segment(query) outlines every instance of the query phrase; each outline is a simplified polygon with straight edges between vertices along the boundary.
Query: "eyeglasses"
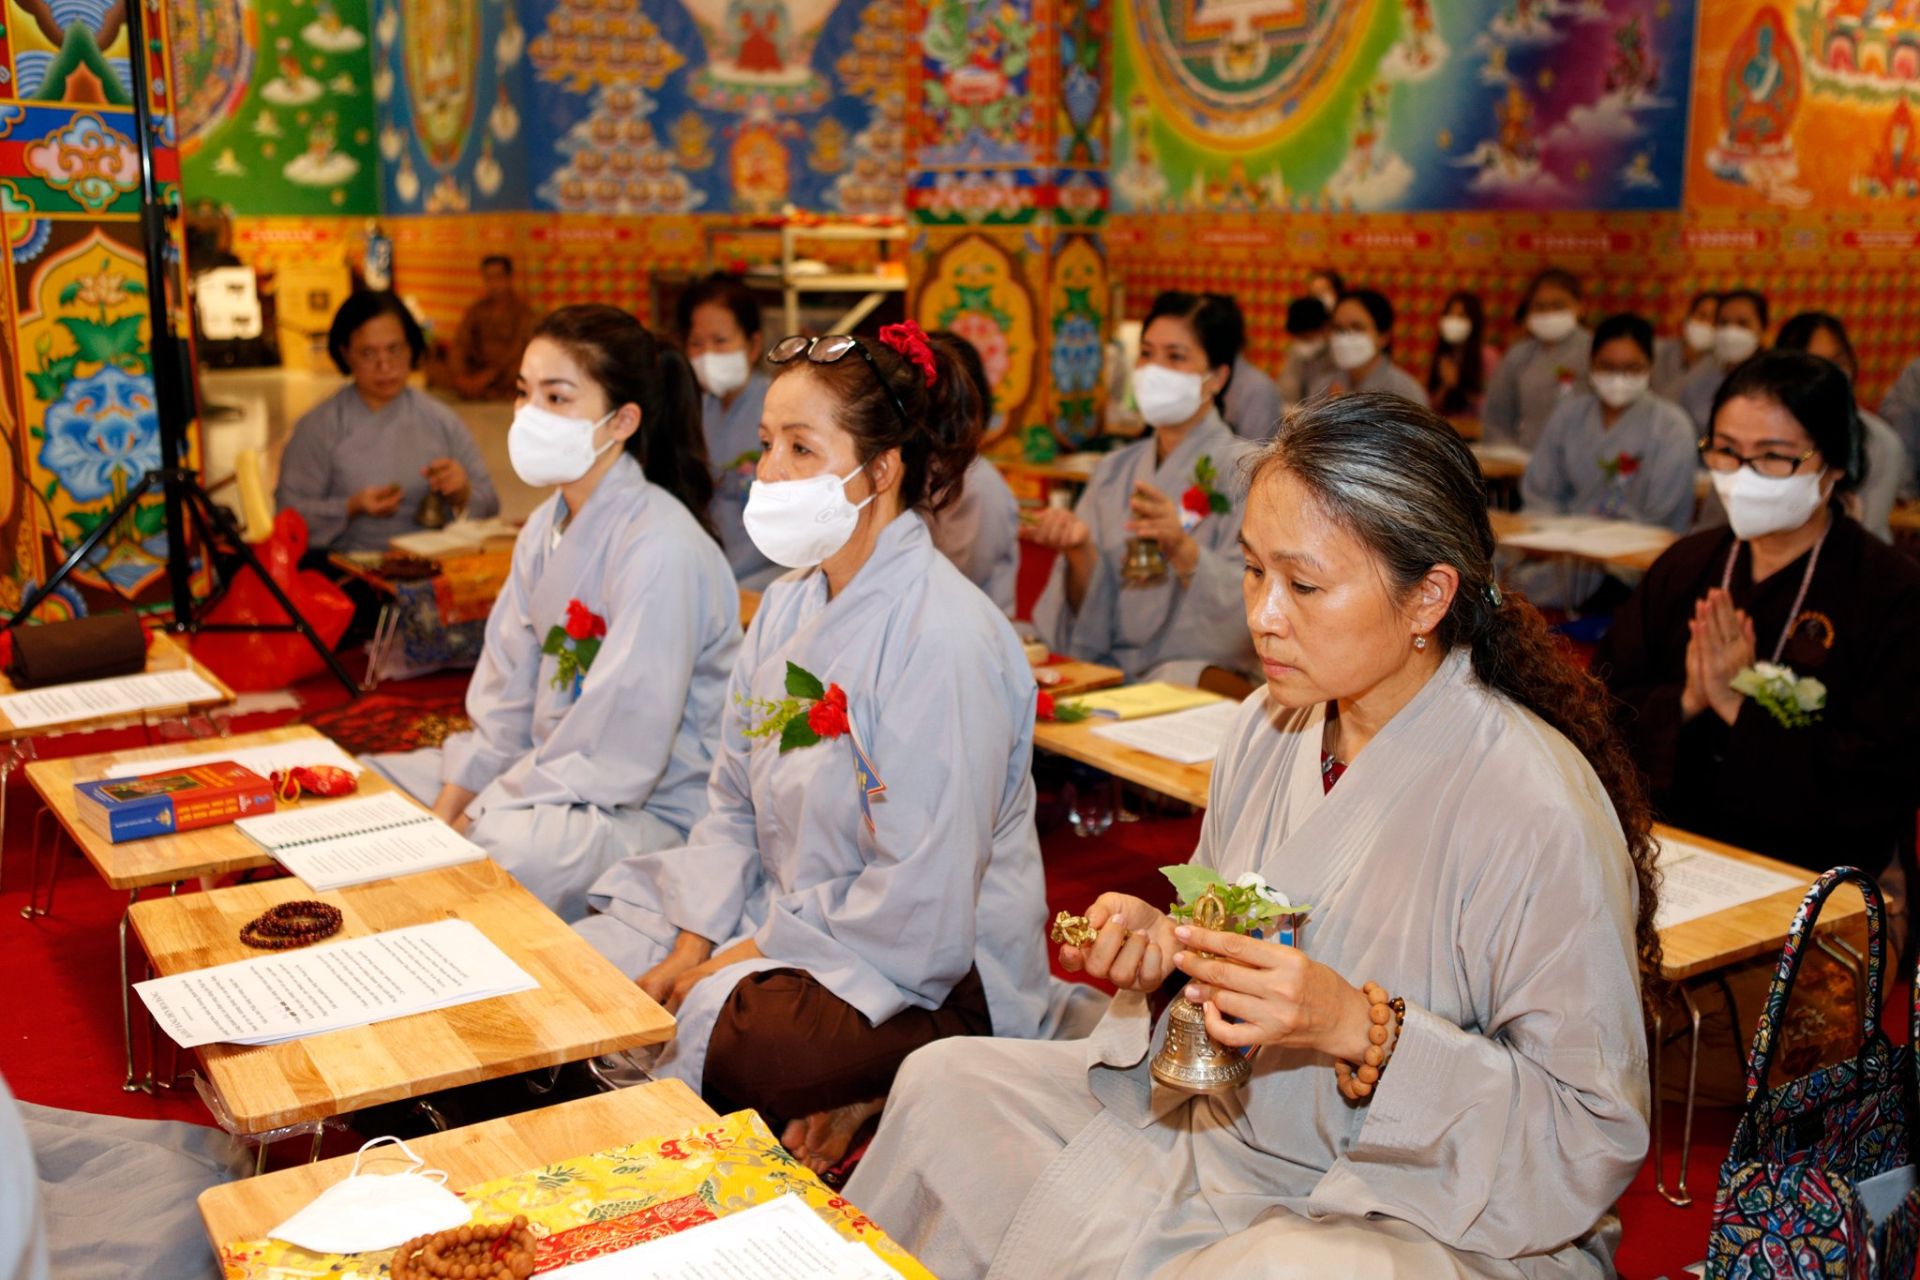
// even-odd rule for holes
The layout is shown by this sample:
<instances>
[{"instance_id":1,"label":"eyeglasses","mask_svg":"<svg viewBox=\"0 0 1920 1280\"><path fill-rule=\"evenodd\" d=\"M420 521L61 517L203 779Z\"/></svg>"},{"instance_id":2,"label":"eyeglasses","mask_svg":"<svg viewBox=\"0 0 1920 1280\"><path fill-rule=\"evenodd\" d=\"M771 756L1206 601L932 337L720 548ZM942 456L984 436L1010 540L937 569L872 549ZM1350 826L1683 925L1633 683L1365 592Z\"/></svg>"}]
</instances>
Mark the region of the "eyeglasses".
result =
<instances>
[{"instance_id":1,"label":"eyeglasses","mask_svg":"<svg viewBox=\"0 0 1920 1280\"><path fill-rule=\"evenodd\" d=\"M894 412L904 432L911 435L913 431L903 405L886 375L863 342L854 335L830 335L810 338L803 335L794 335L784 339L774 346L767 356L769 363L781 366L804 356L812 363L823 365L834 364L856 351L872 372Z\"/></svg>"},{"instance_id":2,"label":"eyeglasses","mask_svg":"<svg viewBox=\"0 0 1920 1280\"><path fill-rule=\"evenodd\" d=\"M1698 442L1700 456L1705 466L1712 471L1725 474L1736 472L1743 466L1752 468L1757 474L1772 478L1785 478L1793 476L1802 464L1818 452L1817 448L1811 448L1797 456L1769 452L1750 457L1742 455L1728 447L1712 445L1707 438Z\"/></svg>"}]
</instances>

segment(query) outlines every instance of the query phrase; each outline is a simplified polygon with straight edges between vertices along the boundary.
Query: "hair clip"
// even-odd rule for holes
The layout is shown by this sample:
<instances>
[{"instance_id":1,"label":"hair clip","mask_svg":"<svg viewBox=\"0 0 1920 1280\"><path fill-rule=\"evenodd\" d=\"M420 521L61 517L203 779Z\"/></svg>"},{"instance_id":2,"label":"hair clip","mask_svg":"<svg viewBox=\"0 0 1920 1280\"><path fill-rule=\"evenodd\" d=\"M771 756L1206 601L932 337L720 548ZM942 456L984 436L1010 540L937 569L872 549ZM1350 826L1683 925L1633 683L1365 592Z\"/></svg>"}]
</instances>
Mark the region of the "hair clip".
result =
<instances>
[{"instance_id":1,"label":"hair clip","mask_svg":"<svg viewBox=\"0 0 1920 1280\"><path fill-rule=\"evenodd\" d=\"M1503 596L1497 584L1489 583L1485 590L1487 599L1496 610L1503 606Z\"/></svg>"},{"instance_id":2,"label":"hair clip","mask_svg":"<svg viewBox=\"0 0 1920 1280\"><path fill-rule=\"evenodd\" d=\"M937 366L926 334L915 321L909 320L903 323L884 326L879 330L879 340L902 357L918 367L929 387L935 384L937 376Z\"/></svg>"}]
</instances>

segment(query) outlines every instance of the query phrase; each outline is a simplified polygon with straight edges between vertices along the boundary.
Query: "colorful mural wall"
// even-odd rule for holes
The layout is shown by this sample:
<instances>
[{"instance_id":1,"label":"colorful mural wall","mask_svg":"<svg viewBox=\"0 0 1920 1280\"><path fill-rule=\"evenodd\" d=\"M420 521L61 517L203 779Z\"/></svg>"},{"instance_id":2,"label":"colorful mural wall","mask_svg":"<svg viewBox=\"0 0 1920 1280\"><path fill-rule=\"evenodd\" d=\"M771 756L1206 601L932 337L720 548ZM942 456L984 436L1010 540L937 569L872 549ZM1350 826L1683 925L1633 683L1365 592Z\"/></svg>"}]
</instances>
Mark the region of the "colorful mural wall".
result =
<instances>
[{"instance_id":1,"label":"colorful mural wall","mask_svg":"<svg viewBox=\"0 0 1920 1280\"><path fill-rule=\"evenodd\" d=\"M179 143L187 192L249 215L370 214L378 212L379 178L375 157L368 0L169 0L175 80L179 86Z\"/></svg>"},{"instance_id":2,"label":"colorful mural wall","mask_svg":"<svg viewBox=\"0 0 1920 1280\"><path fill-rule=\"evenodd\" d=\"M1115 206L1126 212L1305 210L1671 209L1679 206L1685 152L1688 78L1694 23L1694 0L1126 0L1120 0L1114 53Z\"/></svg>"},{"instance_id":3,"label":"colorful mural wall","mask_svg":"<svg viewBox=\"0 0 1920 1280\"><path fill-rule=\"evenodd\" d=\"M134 129L125 0L8 0L0 46L0 229L4 229L10 261L0 292L6 338L0 345L0 613L13 609L161 458L150 349L146 264L137 225L139 168ZM146 606L164 601L166 544L159 502L139 506L103 554L47 604L43 617L70 617L127 598ZM159 0L138 0L151 26L148 71L158 123L157 177L177 196L178 156L171 144L170 75Z\"/></svg>"},{"instance_id":4,"label":"colorful mural wall","mask_svg":"<svg viewBox=\"0 0 1920 1280\"><path fill-rule=\"evenodd\" d=\"M848 213L898 212L903 192L905 47L902 0L682 0L674 4L614 5L593 0L373 0L374 72L388 214L523 210L603 215L776 213L785 206Z\"/></svg>"}]
</instances>

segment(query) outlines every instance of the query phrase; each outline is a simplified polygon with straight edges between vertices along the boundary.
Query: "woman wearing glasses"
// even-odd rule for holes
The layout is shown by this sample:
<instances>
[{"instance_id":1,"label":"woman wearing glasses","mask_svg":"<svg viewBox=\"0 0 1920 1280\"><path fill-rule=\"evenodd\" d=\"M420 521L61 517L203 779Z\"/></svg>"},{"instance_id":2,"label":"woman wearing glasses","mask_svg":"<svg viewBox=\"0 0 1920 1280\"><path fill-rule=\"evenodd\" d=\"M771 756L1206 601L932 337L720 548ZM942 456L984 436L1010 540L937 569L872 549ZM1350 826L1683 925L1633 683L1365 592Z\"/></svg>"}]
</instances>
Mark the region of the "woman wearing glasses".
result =
<instances>
[{"instance_id":1,"label":"woman wearing glasses","mask_svg":"<svg viewBox=\"0 0 1920 1280\"><path fill-rule=\"evenodd\" d=\"M628 857L592 887L593 914L576 929L678 1016L677 1034L653 1069L697 1086L717 1109L758 1108L795 1153L820 1168L838 1158L912 1049L958 1034L1032 1036L1043 1030L1049 989L1043 937L1045 904L1029 773L1037 686L1008 620L935 546L923 517L953 501L974 451L981 411L950 337L930 339L912 324L885 327L879 340L789 338L774 347L756 480L745 509L744 527L768 558L795 570L768 587L733 671L709 788L710 809L682 846Z\"/></svg>"},{"instance_id":2,"label":"woman wearing glasses","mask_svg":"<svg viewBox=\"0 0 1920 1280\"><path fill-rule=\"evenodd\" d=\"M737 588L706 514L712 488L701 443L696 387L686 361L621 308L575 304L542 319L522 358L508 454L523 482L555 492L535 510L516 540L510 575L488 618L485 644L465 701L474 728L433 749L369 758L369 763L468 835L565 920L585 916L587 888L608 868L635 849L678 845L707 807L706 784L729 671L740 643Z\"/></svg>"},{"instance_id":3,"label":"woman wearing glasses","mask_svg":"<svg viewBox=\"0 0 1920 1280\"><path fill-rule=\"evenodd\" d=\"M386 292L359 292L344 302L331 324L327 347L337 366L352 381L299 419L284 452L275 501L280 508L297 510L307 522L310 546L317 551L385 551L392 537L417 531L416 516L430 491L450 509L480 519L498 514L499 502L481 455L466 425L444 404L408 383L427 346L420 327L398 298Z\"/></svg>"},{"instance_id":4,"label":"woman wearing glasses","mask_svg":"<svg viewBox=\"0 0 1920 1280\"><path fill-rule=\"evenodd\" d=\"M1028 536L1060 554L1032 616L1038 636L1058 653L1120 667L1129 680L1166 679L1193 684L1208 666L1246 674L1257 666L1249 637L1236 612L1241 569L1237 542L1246 488L1240 465L1258 446L1235 435L1218 412L1218 398L1229 381L1244 330L1237 307L1221 295L1168 292L1156 298L1145 323L1131 387L1142 417L1152 430L1146 437L1103 457L1073 509L1043 510Z\"/></svg>"},{"instance_id":5,"label":"woman wearing glasses","mask_svg":"<svg viewBox=\"0 0 1920 1280\"><path fill-rule=\"evenodd\" d=\"M1659 560L1617 616L1594 665L1623 705L1623 722L1663 817L1678 826L1814 869L1847 863L1878 870L1911 835L1920 794L1920 667L1920 567L1873 538L1843 511L1843 500L1861 481L1861 435L1847 378L1833 363L1804 353L1775 351L1759 355L1731 373L1716 399L1702 454L1732 527L1704 531L1679 541ZM1807 682L1786 699L1750 695L1752 667L1771 662Z\"/></svg>"}]
</instances>

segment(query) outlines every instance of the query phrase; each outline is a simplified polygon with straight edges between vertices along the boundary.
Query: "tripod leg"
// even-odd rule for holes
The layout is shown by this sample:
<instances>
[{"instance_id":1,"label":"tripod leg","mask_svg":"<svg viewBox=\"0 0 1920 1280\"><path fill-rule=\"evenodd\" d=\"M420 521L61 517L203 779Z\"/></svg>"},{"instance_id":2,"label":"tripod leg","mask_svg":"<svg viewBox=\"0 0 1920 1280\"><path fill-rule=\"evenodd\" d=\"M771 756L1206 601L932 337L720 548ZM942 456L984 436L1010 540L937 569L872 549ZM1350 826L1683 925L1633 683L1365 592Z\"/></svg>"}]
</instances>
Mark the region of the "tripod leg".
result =
<instances>
[{"instance_id":1,"label":"tripod leg","mask_svg":"<svg viewBox=\"0 0 1920 1280\"><path fill-rule=\"evenodd\" d=\"M35 610L84 563L134 509L162 480L161 472L148 472L128 492L102 522L89 532L48 579L32 592L10 619L0 624L0 630L7 630L31 617Z\"/></svg>"},{"instance_id":2,"label":"tripod leg","mask_svg":"<svg viewBox=\"0 0 1920 1280\"><path fill-rule=\"evenodd\" d=\"M348 692L350 699L359 696L358 687L281 587L266 570L248 544L237 538L235 548L243 567L251 568L284 612L295 630L306 639L334 676ZM212 522L211 501L203 490L196 483L186 495L194 506L197 521Z\"/></svg>"}]
</instances>

